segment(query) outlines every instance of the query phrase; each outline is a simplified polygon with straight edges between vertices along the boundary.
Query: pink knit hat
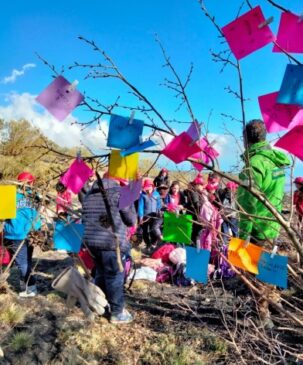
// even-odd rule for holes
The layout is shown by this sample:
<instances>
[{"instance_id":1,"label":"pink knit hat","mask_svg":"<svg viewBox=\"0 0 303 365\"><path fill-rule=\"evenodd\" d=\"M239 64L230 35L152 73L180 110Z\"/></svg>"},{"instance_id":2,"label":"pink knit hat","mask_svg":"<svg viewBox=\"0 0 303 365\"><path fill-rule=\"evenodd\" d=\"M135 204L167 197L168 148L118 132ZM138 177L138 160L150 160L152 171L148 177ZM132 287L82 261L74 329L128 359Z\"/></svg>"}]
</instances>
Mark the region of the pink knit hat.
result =
<instances>
[{"instance_id":1,"label":"pink knit hat","mask_svg":"<svg viewBox=\"0 0 303 365\"><path fill-rule=\"evenodd\" d=\"M303 177L296 177L294 181L295 184L303 184Z\"/></svg>"},{"instance_id":2,"label":"pink knit hat","mask_svg":"<svg viewBox=\"0 0 303 365\"><path fill-rule=\"evenodd\" d=\"M152 187L154 187L154 186L153 182L149 179L145 179L147 180L144 180L142 188L144 189Z\"/></svg>"},{"instance_id":3,"label":"pink knit hat","mask_svg":"<svg viewBox=\"0 0 303 365\"><path fill-rule=\"evenodd\" d=\"M237 190L238 186L238 184L234 182L231 181L226 184L226 188L234 191Z\"/></svg>"},{"instance_id":4,"label":"pink knit hat","mask_svg":"<svg viewBox=\"0 0 303 365\"><path fill-rule=\"evenodd\" d=\"M205 183L202 175L198 174L192 182L192 184L197 185L205 185Z\"/></svg>"}]
</instances>

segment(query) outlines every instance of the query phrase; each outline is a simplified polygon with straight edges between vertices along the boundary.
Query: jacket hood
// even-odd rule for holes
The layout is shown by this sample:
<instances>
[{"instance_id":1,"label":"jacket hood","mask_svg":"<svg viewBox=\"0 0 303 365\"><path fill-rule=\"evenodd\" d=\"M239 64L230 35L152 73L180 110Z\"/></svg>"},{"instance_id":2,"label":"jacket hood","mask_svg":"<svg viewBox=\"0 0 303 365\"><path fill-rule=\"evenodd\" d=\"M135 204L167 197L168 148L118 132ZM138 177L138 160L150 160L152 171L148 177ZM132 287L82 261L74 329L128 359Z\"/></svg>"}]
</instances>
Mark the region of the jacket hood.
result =
<instances>
[{"instance_id":1,"label":"jacket hood","mask_svg":"<svg viewBox=\"0 0 303 365\"><path fill-rule=\"evenodd\" d=\"M248 151L250 158L257 154L259 156L263 156L269 159L278 167L285 167L290 165L291 163L289 159L285 153L281 151L272 148L270 144L266 141L256 143L249 147ZM245 154L244 153L241 157L245 159Z\"/></svg>"},{"instance_id":2,"label":"jacket hood","mask_svg":"<svg viewBox=\"0 0 303 365\"><path fill-rule=\"evenodd\" d=\"M114 188L120 187L120 186L117 181L113 180L114 179L103 178L102 180L105 190L111 189ZM92 194L96 194L94 193L100 192L100 191L97 179L93 184L91 191Z\"/></svg>"}]
</instances>

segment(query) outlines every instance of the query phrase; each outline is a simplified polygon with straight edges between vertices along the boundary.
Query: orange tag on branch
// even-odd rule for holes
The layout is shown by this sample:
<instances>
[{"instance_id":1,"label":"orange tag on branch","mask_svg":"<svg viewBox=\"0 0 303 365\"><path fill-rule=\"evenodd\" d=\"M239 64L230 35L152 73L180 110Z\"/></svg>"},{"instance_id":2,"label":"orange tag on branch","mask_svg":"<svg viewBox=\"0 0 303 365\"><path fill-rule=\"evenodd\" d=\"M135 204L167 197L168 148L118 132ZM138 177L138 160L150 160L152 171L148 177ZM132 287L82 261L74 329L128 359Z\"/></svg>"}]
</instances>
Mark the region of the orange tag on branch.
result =
<instances>
[{"instance_id":1,"label":"orange tag on branch","mask_svg":"<svg viewBox=\"0 0 303 365\"><path fill-rule=\"evenodd\" d=\"M228 261L236 267L255 274L259 273L258 268L258 264L261 255L263 251L262 248L258 246L251 243L246 244L246 241L238 238L232 238L229 244L228 253Z\"/></svg>"}]
</instances>

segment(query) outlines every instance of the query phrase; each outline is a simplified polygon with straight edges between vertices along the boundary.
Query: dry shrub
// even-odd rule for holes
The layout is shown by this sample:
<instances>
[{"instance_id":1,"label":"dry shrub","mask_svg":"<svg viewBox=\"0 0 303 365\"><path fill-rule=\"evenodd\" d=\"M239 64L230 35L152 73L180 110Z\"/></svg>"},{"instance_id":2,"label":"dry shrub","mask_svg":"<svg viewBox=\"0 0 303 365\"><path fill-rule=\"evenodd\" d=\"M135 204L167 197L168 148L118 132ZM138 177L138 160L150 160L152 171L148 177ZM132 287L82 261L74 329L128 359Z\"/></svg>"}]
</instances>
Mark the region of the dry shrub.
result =
<instances>
[{"instance_id":1,"label":"dry shrub","mask_svg":"<svg viewBox=\"0 0 303 365\"><path fill-rule=\"evenodd\" d=\"M9 302L0 303L0 323L5 325L14 326L18 324L23 323L26 315L26 311L20 306L13 302Z\"/></svg>"}]
</instances>

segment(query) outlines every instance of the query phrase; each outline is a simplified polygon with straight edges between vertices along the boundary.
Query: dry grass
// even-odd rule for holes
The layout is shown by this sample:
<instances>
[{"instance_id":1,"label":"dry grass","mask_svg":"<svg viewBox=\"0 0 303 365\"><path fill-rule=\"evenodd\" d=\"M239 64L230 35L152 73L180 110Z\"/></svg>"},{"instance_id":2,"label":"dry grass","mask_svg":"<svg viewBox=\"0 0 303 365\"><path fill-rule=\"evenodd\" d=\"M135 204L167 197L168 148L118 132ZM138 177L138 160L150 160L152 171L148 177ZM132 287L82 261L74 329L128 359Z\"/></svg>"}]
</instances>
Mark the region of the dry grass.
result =
<instances>
[{"instance_id":1,"label":"dry grass","mask_svg":"<svg viewBox=\"0 0 303 365\"><path fill-rule=\"evenodd\" d=\"M7 301L9 302L4 302L0 303L0 323L4 325L14 326L16 325L24 322L26 314L26 312L21 306L16 304L16 303Z\"/></svg>"}]
</instances>

